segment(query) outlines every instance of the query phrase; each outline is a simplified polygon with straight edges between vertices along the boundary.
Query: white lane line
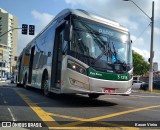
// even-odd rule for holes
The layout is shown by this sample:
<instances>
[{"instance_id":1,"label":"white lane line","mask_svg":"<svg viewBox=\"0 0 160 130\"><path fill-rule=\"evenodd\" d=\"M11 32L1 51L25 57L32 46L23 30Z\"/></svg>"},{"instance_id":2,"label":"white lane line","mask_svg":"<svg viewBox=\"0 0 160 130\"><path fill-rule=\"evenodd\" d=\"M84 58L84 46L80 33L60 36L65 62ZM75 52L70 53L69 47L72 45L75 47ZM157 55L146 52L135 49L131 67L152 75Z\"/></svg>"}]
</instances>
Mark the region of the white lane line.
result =
<instances>
[{"instance_id":1,"label":"white lane line","mask_svg":"<svg viewBox=\"0 0 160 130\"><path fill-rule=\"evenodd\" d=\"M160 96L148 96L136 95L131 95L129 96L136 97L159 97L160 99Z\"/></svg>"},{"instance_id":2,"label":"white lane line","mask_svg":"<svg viewBox=\"0 0 160 130\"><path fill-rule=\"evenodd\" d=\"M2 97L4 104L5 104L9 103L3 98L3 94L1 92L0 95Z\"/></svg>"},{"instance_id":3,"label":"white lane line","mask_svg":"<svg viewBox=\"0 0 160 130\"><path fill-rule=\"evenodd\" d=\"M8 103L4 98L3 100L4 104L7 104Z\"/></svg>"},{"instance_id":4,"label":"white lane line","mask_svg":"<svg viewBox=\"0 0 160 130\"><path fill-rule=\"evenodd\" d=\"M8 108L8 110L11 116L13 121L16 121L16 119L15 119L13 114L10 108Z\"/></svg>"}]
</instances>

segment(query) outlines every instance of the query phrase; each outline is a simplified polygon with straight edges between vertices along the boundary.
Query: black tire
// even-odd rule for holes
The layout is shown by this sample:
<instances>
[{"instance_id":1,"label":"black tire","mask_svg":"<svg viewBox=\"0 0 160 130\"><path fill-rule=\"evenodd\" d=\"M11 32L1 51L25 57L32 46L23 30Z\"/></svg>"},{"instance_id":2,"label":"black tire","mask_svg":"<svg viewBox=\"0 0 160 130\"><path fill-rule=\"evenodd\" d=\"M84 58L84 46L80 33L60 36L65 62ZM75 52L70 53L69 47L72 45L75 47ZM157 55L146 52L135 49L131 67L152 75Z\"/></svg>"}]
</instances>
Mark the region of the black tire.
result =
<instances>
[{"instance_id":1,"label":"black tire","mask_svg":"<svg viewBox=\"0 0 160 130\"><path fill-rule=\"evenodd\" d=\"M23 87L27 89L28 89L27 82L27 76L26 74L23 80Z\"/></svg>"},{"instance_id":2,"label":"black tire","mask_svg":"<svg viewBox=\"0 0 160 130\"><path fill-rule=\"evenodd\" d=\"M48 83L47 78L45 78L42 83L43 92L45 96L49 97L50 95L50 93L48 89Z\"/></svg>"},{"instance_id":3,"label":"black tire","mask_svg":"<svg viewBox=\"0 0 160 130\"><path fill-rule=\"evenodd\" d=\"M20 87L20 84L18 83L15 85L18 87Z\"/></svg>"},{"instance_id":4,"label":"black tire","mask_svg":"<svg viewBox=\"0 0 160 130\"><path fill-rule=\"evenodd\" d=\"M144 91L147 91L147 89L148 88L144 87Z\"/></svg>"},{"instance_id":5,"label":"black tire","mask_svg":"<svg viewBox=\"0 0 160 130\"><path fill-rule=\"evenodd\" d=\"M11 81L11 84L14 84L14 81Z\"/></svg>"},{"instance_id":6,"label":"black tire","mask_svg":"<svg viewBox=\"0 0 160 130\"><path fill-rule=\"evenodd\" d=\"M17 75L16 77L16 86L19 87L20 86L17 79Z\"/></svg>"},{"instance_id":7,"label":"black tire","mask_svg":"<svg viewBox=\"0 0 160 130\"><path fill-rule=\"evenodd\" d=\"M122 94L122 96L130 96L130 94Z\"/></svg>"},{"instance_id":8,"label":"black tire","mask_svg":"<svg viewBox=\"0 0 160 130\"><path fill-rule=\"evenodd\" d=\"M89 98L95 99L99 97L101 95L97 94L88 94Z\"/></svg>"}]
</instances>

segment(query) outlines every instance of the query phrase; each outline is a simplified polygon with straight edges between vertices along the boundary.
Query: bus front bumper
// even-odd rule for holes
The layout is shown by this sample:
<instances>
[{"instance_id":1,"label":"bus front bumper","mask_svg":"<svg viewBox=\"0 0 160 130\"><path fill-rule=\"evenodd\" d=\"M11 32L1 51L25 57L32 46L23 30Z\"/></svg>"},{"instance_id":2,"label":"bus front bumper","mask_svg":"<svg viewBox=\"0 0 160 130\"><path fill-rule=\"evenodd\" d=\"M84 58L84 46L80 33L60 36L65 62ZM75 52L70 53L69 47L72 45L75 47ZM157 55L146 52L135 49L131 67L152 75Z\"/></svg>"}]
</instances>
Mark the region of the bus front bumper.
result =
<instances>
[{"instance_id":1,"label":"bus front bumper","mask_svg":"<svg viewBox=\"0 0 160 130\"><path fill-rule=\"evenodd\" d=\"M109 80L105 80L93 78L89 78L90 90L91 93L95 93L110 94L126 95L129 95L131 93L132 83L132 79L128 81L119 81Z\"/></svg>"},{"instance_id":2,"label":"bus front bumper","mask_svg":"<svg viewBox=\"0 0 160 130\"><path fill-rule=\"evenodd\" d=\"M73 74L72 77L69 77L68 78L67 83L68 81L67 86L63 86L62 91L62 93L73 93L86 94L93 93L104 94L108 94L125 95L129 95L131 93L132 83L132 79L128 81L119 81L98 79L89 77L84 77L84 79L83 80L79 78L76 76L73 77ZM85 82L82 81L85 79Z\"/></svg>"}]
</instances>

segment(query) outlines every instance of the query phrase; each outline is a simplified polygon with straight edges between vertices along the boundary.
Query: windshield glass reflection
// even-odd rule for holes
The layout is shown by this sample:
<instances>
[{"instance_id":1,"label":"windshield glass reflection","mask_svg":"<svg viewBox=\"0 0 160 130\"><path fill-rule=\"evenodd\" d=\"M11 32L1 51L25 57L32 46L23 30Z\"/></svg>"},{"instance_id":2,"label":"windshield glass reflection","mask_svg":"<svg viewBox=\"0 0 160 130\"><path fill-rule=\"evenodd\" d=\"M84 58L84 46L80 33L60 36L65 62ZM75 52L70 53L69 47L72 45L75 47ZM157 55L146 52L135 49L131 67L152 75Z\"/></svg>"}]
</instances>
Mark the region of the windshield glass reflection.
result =
<instances>
[{"instance_id":1,"label":"windshield glass reflection","mask_svg":"<svg viewBox=\"0 0 160 130\"><path fill-rule=\"evenodd\" d=\"M102 30L101 28L101 32L97 32L99 29L94 26L90 24L89 25L85 23L79 22L73 22L73 32L70 46L70 50L88 57L90 57L93 59L94 59L92 63L94 64L98 61L104 62L110 64L121 64L126 65L124 64L129 64L131 60L129 60L129 47L130 49L127 35L122 33L118 33L113 30L112 33L107 32L109 33L107 34L112 34L112 37L111 35L106 35L102 34ZM113 36L115 34L116 37ZM112 67L109 68L112 69Z\"/></svg>"}]
</instances>

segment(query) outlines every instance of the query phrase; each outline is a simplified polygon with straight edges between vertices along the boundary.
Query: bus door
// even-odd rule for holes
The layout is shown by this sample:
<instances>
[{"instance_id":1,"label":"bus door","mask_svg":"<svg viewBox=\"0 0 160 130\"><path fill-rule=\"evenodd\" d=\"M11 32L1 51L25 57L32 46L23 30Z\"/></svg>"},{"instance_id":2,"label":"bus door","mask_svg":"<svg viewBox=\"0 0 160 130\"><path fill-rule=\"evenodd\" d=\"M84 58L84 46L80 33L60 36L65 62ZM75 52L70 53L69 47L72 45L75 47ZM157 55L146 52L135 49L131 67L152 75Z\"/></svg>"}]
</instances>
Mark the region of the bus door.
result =
<instances>
[{"instance_id":1,"label":"bus door","mask_svg":"<svg viewBox=\"0 0 160 130\"><path fill-rule=\"evenodd\" d=\"M29 72L28 79L28 83L31 84L32 76L33 65L34 55L35 47L36 46L32 47L31 52L29 66Z\"/></svg>"},{"instance_id":2,"label":"bus door","mask_svg":"<svg viewBox=\"0 0 160 130\"><path fill-rule=\"evenodd\" d=\"M19 59L18 70L18 82L20 83L22 79L22 72L23 74L22 67L22 57L21 55Z\"/></svg>"},{"instance_id":3,"label":"bus door","mask_svg":"<svg viewBox=\"0 0 160 130\"><path fill-rule=\"evenodd\" d=\"M56 30L55 37L55 38L53 50L52 68L51 79L51 89L53 88L60 89L61 77L62 60L62 45L64 41L63 37L64 35L64 25L59 26Z\"/></svg>"}]
</instances>

